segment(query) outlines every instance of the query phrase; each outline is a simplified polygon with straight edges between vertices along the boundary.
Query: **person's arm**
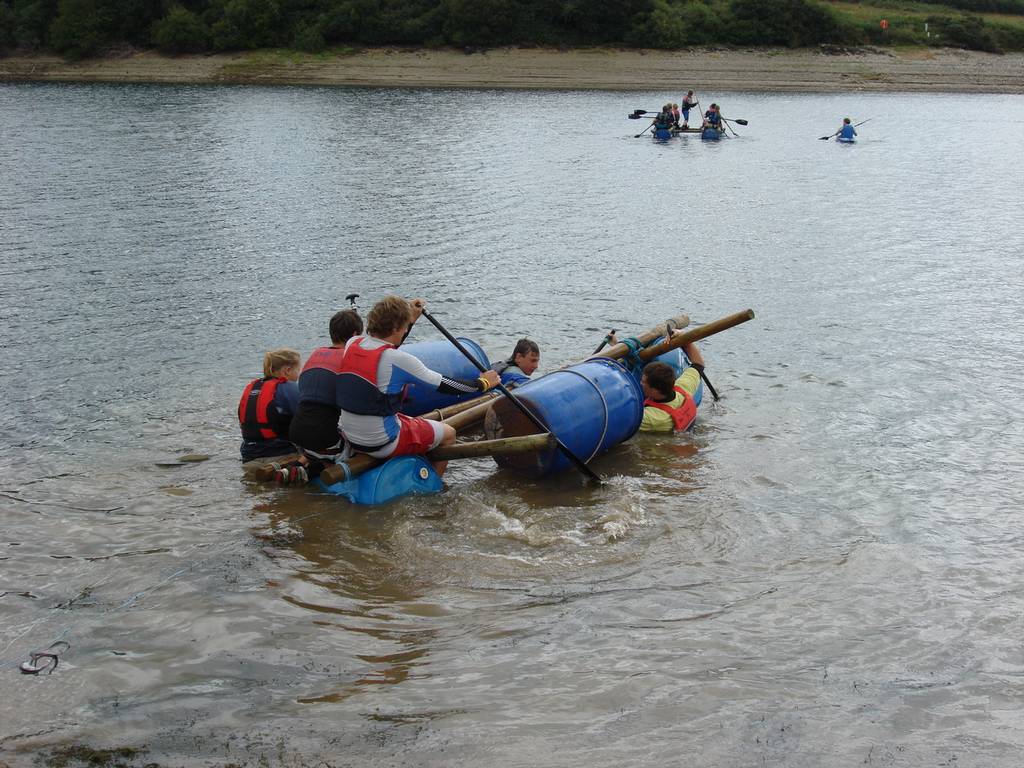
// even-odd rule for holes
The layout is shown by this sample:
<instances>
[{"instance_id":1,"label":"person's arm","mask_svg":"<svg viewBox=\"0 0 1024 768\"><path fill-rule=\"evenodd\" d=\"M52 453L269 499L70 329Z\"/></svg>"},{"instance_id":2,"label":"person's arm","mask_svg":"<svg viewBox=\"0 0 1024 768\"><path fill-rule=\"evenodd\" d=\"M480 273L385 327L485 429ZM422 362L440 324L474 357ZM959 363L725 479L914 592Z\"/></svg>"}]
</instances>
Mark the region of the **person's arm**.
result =
<instances>
[{"instance_id":1,"label":"person's arm","mask_svg":"<svg viewBox=\"0 0 1024 768\"><path fill-rule=\"evenodd\" d=\"M292 416L297 412L299 403L299 389L297 384L291 381L287 381L279 384L275 391L274 400L274 404L282 414Z\"/></svg>"},{"instance_id":2,"label":"person's arm","mask_svg":"<svg viewBox=\"0 0 1024 768\"><path fill-rule=\"evenodd\" d=\"M444 376L426 367L420 360L409 354L398 350L389 350L385 353L391 357L392 370L391 379L388 386L388 391L397 392L408 383L446 394L462 395L483 392L497 385L499 381L498 375L492 370L486 371L473 381Z\"/></svg>"}]
</instances>

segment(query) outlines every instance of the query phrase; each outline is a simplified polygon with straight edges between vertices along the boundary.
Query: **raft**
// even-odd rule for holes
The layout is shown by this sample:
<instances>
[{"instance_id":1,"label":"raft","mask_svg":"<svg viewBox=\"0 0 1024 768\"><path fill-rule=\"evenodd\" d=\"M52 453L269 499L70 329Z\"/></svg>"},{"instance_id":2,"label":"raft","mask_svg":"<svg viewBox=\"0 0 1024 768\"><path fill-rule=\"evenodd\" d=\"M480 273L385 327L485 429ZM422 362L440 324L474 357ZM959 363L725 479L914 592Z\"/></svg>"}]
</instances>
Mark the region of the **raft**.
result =
<instances>
[{"instance_id":1,"label":"raft","mask_svg":"<svg viewBox=\"0 0 1024 768\"><path fill-rule=\"evenodd\" d=\"M712 126L709 126L701 129L701 140L717 141L726 135L725 127L720 127L716 128Z\"/></svg>"},{"instance_id":2,"label":"raft","mask_svg":"<svg viewBox=\"0 0 1024 768\"><path fill-rule=\"evenodd\" d=\"M675 128L671 129L673 134L698 134L702 133L702 129L694 127L689 127L685 128Z\"/></svg>"}]
</instances>

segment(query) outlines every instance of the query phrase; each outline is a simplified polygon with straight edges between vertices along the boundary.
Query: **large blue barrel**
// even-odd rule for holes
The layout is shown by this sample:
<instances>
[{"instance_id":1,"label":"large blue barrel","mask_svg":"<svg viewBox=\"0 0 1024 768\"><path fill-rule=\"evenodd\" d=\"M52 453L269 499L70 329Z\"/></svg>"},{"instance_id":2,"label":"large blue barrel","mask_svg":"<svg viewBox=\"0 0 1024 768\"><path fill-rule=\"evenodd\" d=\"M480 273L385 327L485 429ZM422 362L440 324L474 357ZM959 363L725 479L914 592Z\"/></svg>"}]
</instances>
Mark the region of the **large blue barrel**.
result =
<instances>
[{"instance_id":1,"label":"large blue barrel","mask_svg":"<svg viewBox=\"0 0 1024 768\"><path fill-rule=\"evenodd\" d=\"M670 129L666 128L656 128L652 133L653 137L658 140L664 141L668 140L672 138L673 134Z\"/></svg>"},{"instance_id":2,"label":"large blue barrel","mask_svg":"<svg viewBox=\"0 0 1024 768\"><path fill-rule=\"evenodd\" d=\"M706 127L702 130L701 137L704 140L718 141L722 136L725 131L713 127Z\"/></svg>"},{"instance_id":3,"label":"large blue barrel","mask_svg":"<svg viewBox=\"0 0 1024 768\"><path fill-rule=\"evenodd\" d=\"M402 344L401 350L414 356L430 369L448 377L474 381L480 373L452 343L446 340ZM415 416L440 408L447 407L463 400L478 396L479 393L458 396L443 394L417 386L413 386L408 389L405 401L401 409L402 413ZM476 342L467 338L459 337L459 342L487 369L492 366L486 354Z\"/></svg>"},{"instance_id":4,"label":"large blue barrel","mask_svg":"<svg viewBox=\"0 0 1024 768\"><path fill-rule=\"evenodd\" d=\"M622 364L606 358L595 358L562 370L554 371L515 390L516 395L569 449L586 462L637 433L643 416L643 395L637 380ZM561 471L573 465L558 448L549 450L495 457L499 465L535 478ZM485 432L489 438L530 435L540 430L505 398L501 398L489 409L485 423Z\"/></svg>"}]
</instances>

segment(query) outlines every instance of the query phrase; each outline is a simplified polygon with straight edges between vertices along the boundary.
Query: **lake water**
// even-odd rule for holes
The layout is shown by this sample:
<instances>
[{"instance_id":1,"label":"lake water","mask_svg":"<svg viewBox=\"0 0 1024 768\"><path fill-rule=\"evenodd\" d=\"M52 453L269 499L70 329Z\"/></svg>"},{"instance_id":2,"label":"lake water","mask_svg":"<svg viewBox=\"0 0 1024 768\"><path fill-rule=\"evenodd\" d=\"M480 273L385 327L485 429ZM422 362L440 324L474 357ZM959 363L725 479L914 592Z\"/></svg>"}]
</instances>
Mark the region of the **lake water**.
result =
<instances>
[{"instance_id":1,"label":"lake water","mask_svg":"<svg viewBox=\"0 0 1024 768\"><path fill-rule=\"evenodd\" d=\"M1023 96L700 93L750 124L727 141L634 139L645 124L624 117L682 94L0 84L0 345L8 370L1 382L0 761L25 766L73 746L135 749L130 765L584 766L1018 766L1024 744L1024 368L1018 321L1024 309ZM683 311L697 324L750 307L757 319L703 342L708 375L725 398L705 401L692 434L635 438L593 464L610 482L594 489L572 474L526 483L481 460L451 464L447 493L366 510L329 497L242 482L234 408L266 349L286 344L306 353L326 340L327 320L354 291L364 308L388 292L420 297L452 331L475 338L497 360L525 333L541 343L543 372L591 351L609 327L636 333ZM17 665L58 639L71 643L54 675L21 676ZM848 116L866 122L854 147L819 140ZM165 467L187 452L211 455L206 463ZM439 338L425 323L413 339Z\"/></svg>"}]
</instances>

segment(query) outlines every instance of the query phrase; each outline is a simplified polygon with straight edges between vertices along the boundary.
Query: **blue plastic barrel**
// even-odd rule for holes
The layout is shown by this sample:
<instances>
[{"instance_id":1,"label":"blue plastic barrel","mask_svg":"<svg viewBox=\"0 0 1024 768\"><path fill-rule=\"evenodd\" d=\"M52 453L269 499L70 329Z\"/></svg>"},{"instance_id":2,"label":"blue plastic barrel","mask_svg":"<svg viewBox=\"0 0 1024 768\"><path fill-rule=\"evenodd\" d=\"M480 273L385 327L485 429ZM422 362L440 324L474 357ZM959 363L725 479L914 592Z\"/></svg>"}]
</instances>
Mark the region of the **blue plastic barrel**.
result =
<instances>
[{"instance_id":1,"label":"blue plastic barrel","mask_svg":"<svg viewBox=\"0 0 1024 768\"><path fill-rule=\"evenodd\" d=\"M319 478L314 482L327 493L348 498L352 503L366 505L382 504L403 496L439 493L444 485L430 463L420 456L401 456L389 460L383 464L356 477L329 485Z\"/></svg>"},{"instance_id":2,"label":"blue plastic barrel","mask_svg":"<svg viewBox=\"0 0 1024 768\"><path fill-rule=\"evenodd\" d=\"M445 340L403 344L399 349L414 356L430 369L448 377L474 381L480 373L452 343ZM400 412L413 416L420 415L436 409L446 407L461 401L478 396L479 393L464 395L447 395L418 386L410 386ZM458 337L463 346L487 369L492 365L486 354L476 342L468 338Z\"/></svg>"},{"instance_id":3,"label":"blue plastic barrel","mask_svg":"<svg viewBox=\"0 0 1024 768\"><path fill-rule=\"evenodd\" d=\"M515 390L516 396L571 450L585 462L629 438L639 429L643 414L643 395L637 379L619 362L605 358L595 358L562 370L554 371ZM499 465L536 479L574 466L556 446L550 450L495 457ZM506 437L534 434L540 430L505 398L495 401L485 420L485 432L489 438Z\"/></svg>"},{"instance_id":4,"label":"blue plastic barrel","mask_svg":"<svg viewBox=\"0 0 1024 768\"><path fill-rule=\"evenodd\" d=\"M654 138L658 140L666 140L671 139L673 135L670 129L656 128L653 132Z\"/></svg>"},{"instance_id":5,"label":"blue plastic barrel","mask_svg":"<svg viewBox=\"0 0 1024 768\"><path fill-rule=\"evenodd\" d=\"M723 132L716 128L711 127L707 127L702 130L701 137L704 140L716 141L720 139Z\"/></svg>"}]
</instances>

